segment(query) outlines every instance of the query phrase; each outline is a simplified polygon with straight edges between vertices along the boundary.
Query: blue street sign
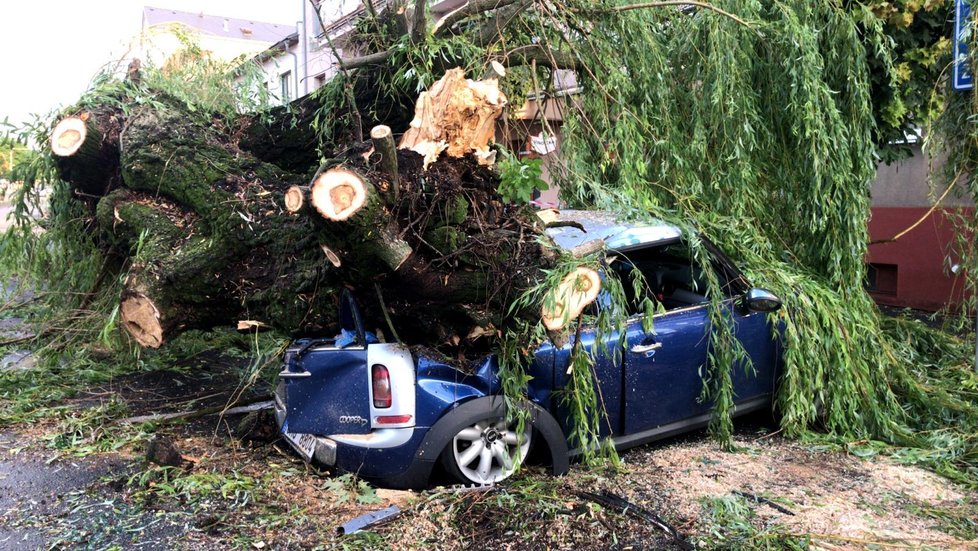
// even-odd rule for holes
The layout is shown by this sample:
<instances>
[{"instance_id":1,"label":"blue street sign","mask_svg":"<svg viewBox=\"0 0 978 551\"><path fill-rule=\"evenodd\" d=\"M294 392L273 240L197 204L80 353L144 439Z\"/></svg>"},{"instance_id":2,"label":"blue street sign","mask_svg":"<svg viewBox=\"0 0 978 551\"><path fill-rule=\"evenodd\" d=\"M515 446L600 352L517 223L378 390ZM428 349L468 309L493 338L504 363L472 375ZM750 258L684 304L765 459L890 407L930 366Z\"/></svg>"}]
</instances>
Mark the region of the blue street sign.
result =
<instances>
[{"instance_id":1,"label":"blue street sign","mask_svg":"<svg viewBox=\"0 0 978 551\"><path fill-rule=\"evenodd\" d=\"M954 90L971 90L974 86L974 76L971 72L968 61L968 42L971 34L970 7L970 0L955 0L955 17L953 51L954 60L953 65L953 81L952 86Z\"/></svg>"}]
</instances>

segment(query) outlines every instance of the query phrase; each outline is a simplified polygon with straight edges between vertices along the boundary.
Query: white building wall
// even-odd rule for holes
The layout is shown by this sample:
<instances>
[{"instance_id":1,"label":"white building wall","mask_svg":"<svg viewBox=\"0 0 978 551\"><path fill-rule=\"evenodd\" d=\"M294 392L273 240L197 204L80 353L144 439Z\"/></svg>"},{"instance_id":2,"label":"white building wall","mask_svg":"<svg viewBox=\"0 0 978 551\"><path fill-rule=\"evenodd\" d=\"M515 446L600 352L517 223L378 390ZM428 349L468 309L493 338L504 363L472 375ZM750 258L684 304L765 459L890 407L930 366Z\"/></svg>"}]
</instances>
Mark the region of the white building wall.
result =
<instances>
[{"instance_id":1,"label":"white building wall","mask_svg":"<svg viewBox=\"0 0 978 551\"><path fill-rule=\"evenodd\" d=\"M304 96L320 87L338 73L338 63L327 40L319 38L323 35L323 25L328 26L357 10L363 6L362 0L325 0L321 3L318 16L308 1L299 0L303 5L303 20L300 24L300 43L302 58L302 76L299 83L299 88ZM332 39L337 34L341 34L344 29L337 29L340 33L334 32L330 34ZM337 53L343 55L342 49L338 48Z\"/></svg>"},{"instance_id":2,"label":"white building wall","mask_svg":"<svg viewBox=\"0 0 978 551\"><path fill-rule=\"evenodd\" d=\"M147 62L160 67L176 52L186 47L177 34L183 34L192 38L203 52L207 52L216 59L229 62L239 58L256 55L270 46L272 43L253 40L237 39L207 35L180 23L169 23L160 25L144 26L132 47L132 56L140 58Z\"/></svg>"},{"instance_id":3,"label":"white building wall","mask_svg":"<svg viewBox=\"0 0 978 551\"><path fill-rule=\"evenodd\" d=\"M266 58L261 64L261 69L266 76L265 84L275 104L285 103L282 94L282 80L283 76L288 76L288 99L292 100L302 95L298 82L301 77L298 53L296 47L292 47L286 52L281 52L275 56Z\"/></svg>"},{"instance_id":4,"label":"white building wall","mask_svg":"<svg viewBox=\"0 0 978 551\"><path fill-rule=\"evenodd\" d=\"M323 20L326 24L337 20L362 6L362 0L323 0L320 5L320 10ZM304 5L309 7L309 3L307 0Z\"/></svg>"}]
</instances>

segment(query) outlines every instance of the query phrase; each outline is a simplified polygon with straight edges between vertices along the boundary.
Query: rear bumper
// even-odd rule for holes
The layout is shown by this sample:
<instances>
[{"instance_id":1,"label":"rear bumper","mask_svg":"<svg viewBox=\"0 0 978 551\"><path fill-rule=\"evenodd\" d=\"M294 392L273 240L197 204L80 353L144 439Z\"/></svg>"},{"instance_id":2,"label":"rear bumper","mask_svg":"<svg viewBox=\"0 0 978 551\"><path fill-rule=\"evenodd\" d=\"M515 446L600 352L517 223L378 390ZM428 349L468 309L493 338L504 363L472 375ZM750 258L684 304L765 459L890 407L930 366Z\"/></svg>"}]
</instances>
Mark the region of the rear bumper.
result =
<instances>
[{"instance_id":1,"label":"rear bumper","mask_svg":"<svg viewBox=\"0 0 978 551\"><path fill-rule=\"evenodd\" d=\"M306 461L355 473L360 477L381 481L384 485L397 488L420 488L426 484L433 462L415 459L419 448L429 427L414 427L394 429L376 429L365 435L331 435L327 436L291 433L288 429L287 410L281 385L275 394L275 418L283 438Z\"/></svg>"},{"instance_id":2,"label":"rear bumper","mask_svg":"<svg viewBox=\"0 0 978 551\"><path fill-rule=\"evenodd\" d=\"M286 408L280 392L276 391L274 401L276 422L283 437L296 452L308 462L314 461L327 466L332 466L336 464L337 444L335 440L322 436L307 434L297 434L289 432L286 422Z\"/></svg>"}]
</instances>

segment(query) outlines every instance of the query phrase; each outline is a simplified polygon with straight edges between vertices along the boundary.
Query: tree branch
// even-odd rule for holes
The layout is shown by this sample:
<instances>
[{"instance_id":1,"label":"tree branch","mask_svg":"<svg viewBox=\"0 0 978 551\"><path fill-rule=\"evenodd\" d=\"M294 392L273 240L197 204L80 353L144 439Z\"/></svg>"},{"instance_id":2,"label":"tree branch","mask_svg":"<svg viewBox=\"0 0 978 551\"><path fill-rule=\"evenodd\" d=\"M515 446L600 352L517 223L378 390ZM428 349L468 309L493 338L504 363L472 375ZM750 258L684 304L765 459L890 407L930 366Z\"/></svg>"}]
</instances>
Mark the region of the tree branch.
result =
<instances>
[{"instance_id":1,"label":"tree branch","mask_svg":"<svg viewBox=\"0 0 978 551\"><path fill-rule=\"evenodd\" d=\"M691 0L665 0L661 1L639 3L627 5L596 9L576 9L575 12L600 13L618 13L642 9L668 7L693 6L712 11L729 18L739 24L749 28L753 28L748 22L730 12L706 2Z\"/></svg>"},{"instance_id":2,"label":"tree branch","mask_svg":"<svg viewBox=\"0 0 978 551\"><path fill-rule=\"evenodd\" d=\"M412 44L417 44L423 41L426 31L426 0L416 0L414 10L412 21L411 35L410 40Z\"/></svg>"},{"instance_id":3,"label":"tree branch","mask_svg":"<svg viewBox=\"0 0 978 551\"><path fill-rule=\"evenodd\" d=\"M329 34L316 0L309 0L310 4L313 8L320 24L320 27L324 29L323 35L334 57L340 65L340 69L348 78L350 68L346 66L340 56L338 51ZM360 142L363 138L363 129L362 118L356 103L352 88L348 85L349 81L344 87L350 106L350 110L357 126L357 135Z\"/></svg>"},{"instance_id":4,"label":"tree branch","mask_svg":"<svg viewBox=\"0 0 978 551\"><path fill-rule=\"evenodd\" d=\"M554 51L544 46L537 44L531 44L508 51L502 56L501 63L507 67L526 65L534 63L556 69L570 69L579 70L583 67L578 60L572 54Z\"/></svg>"},{"instance_id":5,"label":"tree branch","mask_svg":"<svg viewBox=\"0 0 978 551\"><path fill-rule=\"evenodd\" d=\"M920 225L937 210L940 204L947 196L957 183L963 172L959 172L951 182L949 186L930 208L917 221L907 228L890 238L871 241L867 245L883 244L895 242L905 235L913 230Z\"/></svg>"},{"instance_id":6,"label":"tree branch","mask_svg":"<svg viewBox=\"0 0 978 551\"><path fill-rule=\"evenodd\" d=\"M484 46L490 43L513 18L533 3L529 0L473 0L454 11L447 14L435 24L433 33L440 36L448 32L454 24L468 17L489 11L498 10L496 16L480 28L474 41L477 45ZM393 54L392 48L383 51L356 57L344 59L337 59L340 66L347 70L385 63ZM413 42L417 42L416 33L419 28L416 11L411 32ZM539 63L552 64L541 59Z\"/></svg>"},{"instance_id":7,"label":"tree branch","mask_svg":"<svg viewBox=\"0 0 978 551\"><path fill-rule=\"evenodd\" d=\"M479 46L484 47L493 42L493 40L499 36L504 28L508 26L517 15L532 5L532 0L517 0L517 1L507 5L496 11L494 17L489 21L480 27L476 36L473 42Z\"/></svg>"},{"instance_id":8,"label":"tree branch","mask_svg":"<svg viewBox=\"0 0 978 551\"><path fill-rule=\"evenodd\" d=\"M377 20L377 13L373 5L372 0L362 0L365 10L371 15L372 19Z\"/></svg>"},{"instance_id":9,"label":"tree branch","mask_svg":"<svg viewBox=\"0 0 978 551\"><path fill-rule=\"evenodd\" d=\"M385 63L393 54L393 50L389 49L383 51L347 59L337 58L340 66L345 70L350 70L359 68L370 65L375 65Z\"/></svg>"},{"instance_id":10,"label":"tree branch","mask_svg":"<svg viewBox=\"0 0 978 551\"><path fill-rule=\"evenodd\" d=\"M519 0L470 0L458 8L448 13L436 22L432 32L437 36L448 32L457 23L469 17L504 7L514 3Z\"/></svg>"}]
</instances>

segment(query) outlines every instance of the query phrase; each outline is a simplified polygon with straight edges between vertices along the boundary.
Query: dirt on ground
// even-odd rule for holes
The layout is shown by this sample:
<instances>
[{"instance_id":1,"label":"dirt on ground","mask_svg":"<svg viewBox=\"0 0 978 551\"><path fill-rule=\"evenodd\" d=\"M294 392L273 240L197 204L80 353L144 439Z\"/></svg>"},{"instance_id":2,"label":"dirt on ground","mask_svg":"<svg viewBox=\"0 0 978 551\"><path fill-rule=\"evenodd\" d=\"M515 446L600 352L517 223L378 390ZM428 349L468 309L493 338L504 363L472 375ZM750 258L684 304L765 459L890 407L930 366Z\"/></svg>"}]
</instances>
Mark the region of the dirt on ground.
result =
<instances>
[{"instance_id":1,"label":"dirt on ground","mask_svg":"<svg viewBox=\"0 0 978 551\"><path fill-rule=\"evenodd\" d=\"M976 512L976 494L920 468L897 464L886 458L860 459L841 452L820 450L776 437L760 437L747 440L741 435L736 453L724 452L710 440L694 439L664 446L647 446L628 455L628 478L644 486L645 491L664 497L676 517L692 521L688 528L695 530L704 500L738 494L754 507L759 525L774 525L788 534L809 538L825 549L860 549L868 547L890 547L952 549L977 549L975 535L941 522L932 512L939 511L965 521Z\"/></svg>"}]
</instances>

